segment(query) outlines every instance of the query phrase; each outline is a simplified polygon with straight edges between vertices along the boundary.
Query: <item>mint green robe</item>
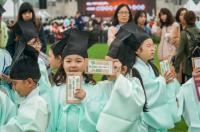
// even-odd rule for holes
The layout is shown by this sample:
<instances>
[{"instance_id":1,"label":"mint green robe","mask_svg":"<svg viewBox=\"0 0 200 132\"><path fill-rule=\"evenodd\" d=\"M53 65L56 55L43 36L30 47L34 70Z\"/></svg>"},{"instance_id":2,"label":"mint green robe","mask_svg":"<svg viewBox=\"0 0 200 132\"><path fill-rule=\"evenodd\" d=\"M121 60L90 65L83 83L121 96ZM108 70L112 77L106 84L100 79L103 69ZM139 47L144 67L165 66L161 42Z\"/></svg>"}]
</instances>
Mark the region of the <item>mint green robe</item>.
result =
<instances>
[{"instance_id":1,"label":"mint green robe","mask_svg":"<svg viewBox=\"0 0 200 132\"><path fill-rule=\"evenodd\" d=\"M96 85L87 84L83 83L83 87L87 94L83 101L79 104L66 104L66 85L57 86L52 89L51 98L50 104L52 108L51 109L51 116L49 125L48 132L87 132L106 131L113 131L117 130L113 127L109 127L107 124L115 126L117 122L121 124L119 129L124 131L129 130L137 130L141 124L140 114L142 113L145 100L144 92L140 83L138 79L134 78L130 79L126 79L124 76L120 75L116 81L106 81L100 82ZM127 119L128 123L122 121ZM125 107L129 108L124 111L124 110Z\"/></svg>"},{"instance_id":2,"label":"mint green robe","mask_svg":"<svg viewBox=\"0 0 200 132\"><path fill-rule=\"evenodd\" d=\"M48 91L48 90L51 86L48 76L48 74L44 61L40 58L38 58L38 62L41 75L41 76L38 83L39 83L39 94L41 95Z\"/></svg>"},{"instance_id":3,"label":"mint green robe","mask_svg":"<svg viewBox=\"0 0 200 132\"><path fill-rule=\"evenodd\" d=\"M141 59L137 57L136 62L133 67L135 67L139 72L142 78L147 97L148 108L148 112L144 112L142 115L142 119L144 122L143 131L162 132L166 132L168 128L169 129L174 127L174 123L180 120L177 113L178 113L178 108L176 100L176 95L180 87L178 81L174 79L172 83L166 84L165 80L162 76L156 77L152 68L149 64L145 64Z\"/></svg>"},{"instance_id":4,"label":"mint green robe","mask_svg":"<svg viewBox=\"0 0 200 132\"><path fill-rule=\"evenodd\" d=\"M49 115L48 106L45 100L40 96L39 95L39 91L37 87L36 89L32 90L26 98L21 102L17 111L17 114L10 119L7 123L1 126L0 127L0 132L45 132L47 128L48 123L48 119Z\"/></svg>"},{"instance_id":5,"label":"mint green robe","mask_svg":"<svg viewBox=\"0 0 200 132\"><path fill-rule=\"evenodd\" d=\"M6 94L0 91L0 125L5 125L9 120L10 119L14 116L16 115L16 106L14 104Z\"/></svg>"},{"instance_id":6,"label":"mint green robe","mask_svg":"<svg viewBox=\"0 0 200 132\"><path fill-rule=\"evenodd\" d=\"M177 97L179 104L179 116L183 115L185 121L188 127L188 132L200 132L200 101L198 101L194 80L192 77L191 79L186 82L186 83L182 85L180 90L178 94L177 93Z\"/></svg>"},{"instance_id":7,"label":"mint green robe","mask_svg":"<svg viewBox=\"0 0 200 132\"><path fill-rule=\"evenodd\" d=\"M113 86L112 92L109 99L106 104L101 113L97 124L97 130L100 132L142 132L143 124L142 126L143 123L141 119L141 114L143 111L143 109L145 101L145 97L143 89L140 82L137 78L130 78L128 79L121 75L120 75L115 82Z\"/></svg>"},{"instance_id":8,"label":"mint green robe","mask_svg":"<svg viewBox=\"0 0 200 132\"><path fill-rule=\"evenodd\" d=\"M4 73L7 68L11 65L12 59L8 51L4 49L0 49L0 73ZM15 98L14 91L13 89L12 91L12 89L7 82L6 82L2 80L0 80L0 90L7 94L14 103Z\"/></svg>"},{"instance_id":9,"label":"mint green robe","mask_svg":"<svg viewBox=\"0 0 200 132\"><path fill-rule=\"evenodd\" d=\"M81 123L84 118L86 109L89 101L90 101L90 98L94 98L98 93L99 92L94 93L94 85L90 84L87 84L83 83L82 87L83 87L87 94L87 95L83 101L79 104L67 104L66 101L66 85L64 84L60 86L55 86L47 93L49 97L46 97L48 101L50 107L51 115L49 124L48 129L47 131L50 132L64 132L62 131L69 132L77 132L84 131L82 127L82 123ZM96 124L92 125L90 123L89 127L94 131L96 130Z\"/></svg>"},{"instance_id":10,"label":"mint green robe","mask_svg":"<svg viewBox=\"0 0 200 132\"><path fill-rule=\"evenodd\" d=\"M41 95L48 91L48 90L51 86L48 76L48 74L45 64L41 58L38 58L38 60L39 67L41 74L41 79L40 77L38 84L39 82L39 94ZM0 59L4 61L0 61L0 69L1 69L0 73L4 71L2 70L6 70L4 69L11 64L12 60L10 56L6 50L0 49ZM7 93L8 96L10 97L12 101L16 103L15 100L15 95L14 90L10 88L6 82L2 81L0 83L1 88L0 86L0 88Z\"/></svg>"}]
</instances>

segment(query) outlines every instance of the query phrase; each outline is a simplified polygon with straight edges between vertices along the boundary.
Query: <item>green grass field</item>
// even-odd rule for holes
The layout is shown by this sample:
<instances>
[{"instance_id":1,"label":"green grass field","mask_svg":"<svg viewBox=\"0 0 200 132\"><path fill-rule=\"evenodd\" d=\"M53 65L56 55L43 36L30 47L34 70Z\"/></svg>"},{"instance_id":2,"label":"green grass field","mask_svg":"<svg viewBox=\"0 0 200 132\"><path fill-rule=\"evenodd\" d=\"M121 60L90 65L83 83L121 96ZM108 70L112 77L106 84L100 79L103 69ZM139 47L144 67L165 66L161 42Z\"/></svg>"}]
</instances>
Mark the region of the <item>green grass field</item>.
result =
<instances>
[{"instance_id":1,"label":"green grass field","mask_svg":"<svg viewBox=\"0 0 200 132\"><path fill-rule=\"evenodd\" d=\"M105 56L108 50L108 46L105 44L97 44L93 46L88 50L89 56L89 58L94 58L103 59ZM169 132L187 132L187 126L186 126L184 121L182 119L182 121L176 124L175 128L169 130ZM157 54L157 52L156 52L154 61L155 65L159 68L159 64ZM101 78L101 76L99 75L95 75L94 78L95 80L99 81Z\"/></svg>"}]
</instances>

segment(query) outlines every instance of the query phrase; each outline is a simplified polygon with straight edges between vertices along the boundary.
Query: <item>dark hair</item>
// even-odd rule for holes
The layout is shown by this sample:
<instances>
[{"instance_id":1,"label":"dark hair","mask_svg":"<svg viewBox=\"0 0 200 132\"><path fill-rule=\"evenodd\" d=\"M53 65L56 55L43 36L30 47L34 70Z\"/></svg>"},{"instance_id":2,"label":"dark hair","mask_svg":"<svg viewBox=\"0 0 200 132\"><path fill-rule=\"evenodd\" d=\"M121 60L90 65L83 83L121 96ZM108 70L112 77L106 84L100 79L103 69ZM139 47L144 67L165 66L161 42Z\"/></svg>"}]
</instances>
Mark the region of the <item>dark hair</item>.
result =
<instances>
[{"instance_id":1,"label":"dark hair","mask_svg":"<svg viewBox=\"0 0 200 132\"><path fill-rule=\"evenodd\" d=\"M165 8L161 8L160 12L159 13L159 17L161 25L161 29L163 26L169 26L173 24L174 20L174 18L172 14L169 10L170 9ZM163 14L167 15L166 23L165 21L164 23L161 19L161 14Z\"/></svg>"},{"instance_id":2,"label":"dark hair","mask_svg":"<svg viewBox=\"0 0 200 132\"><path fill-rule=\"evenodd\" d=\"M128 5L126 4L120 4L116 9L116 10L113 17L112 24L114 26L118 25L119 23L118 17L118 13L121 8L126 7L128 9L129 13L129 18L128 22L132 21L133 18L132 15L131 11Z\"/></svg>"},{"instance_id":3,"label":"dark hair","mask_svg":"<svg viewBox=\"0 0 200 132\"><path fill-rule=\"evenodd\" d=\"M187 14L184 15L184 19L187 25L193 25L191 26L195 25L196 20L196 16L194 12L193 11L189 11L185 13Z\"/></svg>"},{"instance_id":4,"label":"dark hair","mask_svg":"<svg viewBox=\"0 0 200 132\"><path fill-rule=\"evenodd\" d=\"M32 12L32 20L38 31L39 31L39 29L41 25L39 19L37 19L35 13L31 4L27 2L25 2L20 6L18 14L18 20L16 21L21 21L19 20L24 21L22 15L24 13L28 11Z\"/></svg>"},{"instance_id":5,"label":"dark hair","mask_svg":"<svg viewBox=\"0 0 200 132\"><path fill-rule=\"evenodd\" d=\"M53 80L57 86L64 84L66 81L66 74L63 67L63 64L61 64L58 70L53 78ZM85 80L84 79L85 83L97 84L96 83L96 82L92 77L91 75L83 74L83 76Z\"/></svg>"},{"instance_id":6,"label":"dark hair","mask_svg":"<svg viewBox=\"0 0 200 132\"><path fill-rule=\"evenodd\" d=\"M52 44L50 47L51 51L52 49L53 54L55 57L55 58L59 57L59 54L61 56L62 55L62 51L58 51L60 50L58 49L56 44Z\"/></svg>"},{"instance_id":7,"label":"dark hair","mask_svg":"<svg viewBox=\"0 0 200 132\"><path fill-rule=\"evenodd\" d=\"M62 63L53 77L53 80L57 86L61 85L61 84L65 83L66 79L66 75L63 67L63 65Z\"/></svg>"},{"instance_id":8,"label":"dark hair","mask_svg":"<svg viewBox=\"0 0 200 132\"><path fill-rule=\"evenodd\" d=\"M142 17L142 14L144 14L146 18L145 25L147 25L147 15L145 11L143 10L139 10L138 12L137 10L134 16L134 20L135 24L138 24L138 20L141 15Z\"/></svg>"},{"instance_id":9,"label":"dark hair","mask_svg":"<svg viewBox=\"0 0 200 132\"><path fill-rule=\"evenodd\" d=\"M176 14L175 18L178 23L180 23L180 22L179 18L182 11L187 11L187 9L182 7L181 9L180 7L176 13Z\"/></svg>"},{"instance_id":10,"label":"dark hair","mask_svg":"<svg viewBox=\"0 0 200 132\"><path fill-rule=\"evenodd\" d=\"M176 15L175 18L178 23L180 23L180 19L179 18L182 11L186 11L187 13L187 9L185 8L179 8L177 12L176 11ZM181 23L180 25L180 29L182 32L183 28L183 25Z\"/></svg>"}]
</instances>

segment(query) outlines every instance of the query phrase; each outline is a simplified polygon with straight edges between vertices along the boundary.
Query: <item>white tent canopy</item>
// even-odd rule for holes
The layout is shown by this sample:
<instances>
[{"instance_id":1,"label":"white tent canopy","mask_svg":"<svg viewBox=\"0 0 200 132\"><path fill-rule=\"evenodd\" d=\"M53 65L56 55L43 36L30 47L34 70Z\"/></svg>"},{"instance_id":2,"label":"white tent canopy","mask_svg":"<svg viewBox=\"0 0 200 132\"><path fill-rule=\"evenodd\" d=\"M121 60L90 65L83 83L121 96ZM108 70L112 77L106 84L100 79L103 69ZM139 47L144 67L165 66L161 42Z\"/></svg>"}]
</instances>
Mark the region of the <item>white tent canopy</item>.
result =
<instances>
[{"instance_id":1,"label":"white tent canopy","mask_svg":"<svg viewBox=\"0 0 200 132\"><path fill-rule=\"evenodd\" d=\"M13 9L15 9L14 6L15 6L13 2L13 0L7 0L3 6L6 11L3 15L5 17L12 17L12 18L16 15L18 15L14 13L18 13ZM20 5L24 2L21 0L20 0L18 1L18 5Z\"/></svg>"},{"instance_id":2,"label":"white tent canopy","mask_svg":"<svg viewBox=\"0 0 200 132\"><path fill-rule=\"evenodd\" d=\"M8 17L14 17L14 4L12 0L7 0L3 7L5 7L3 8L7 11L3 14L3 16Z\"/></svg>"},{"instance_id":3,"label":"white tent canopy","mask_svg":"<svg viewBox=\"0 0 200 132\"><path fill-rule=\"evenodd\" d=\"M200 2L197 4L195 4L193 0L188 0L188 2L183 6L189 10L195 11L196 12L200 11Z\"/></svg>"}]
</instances>

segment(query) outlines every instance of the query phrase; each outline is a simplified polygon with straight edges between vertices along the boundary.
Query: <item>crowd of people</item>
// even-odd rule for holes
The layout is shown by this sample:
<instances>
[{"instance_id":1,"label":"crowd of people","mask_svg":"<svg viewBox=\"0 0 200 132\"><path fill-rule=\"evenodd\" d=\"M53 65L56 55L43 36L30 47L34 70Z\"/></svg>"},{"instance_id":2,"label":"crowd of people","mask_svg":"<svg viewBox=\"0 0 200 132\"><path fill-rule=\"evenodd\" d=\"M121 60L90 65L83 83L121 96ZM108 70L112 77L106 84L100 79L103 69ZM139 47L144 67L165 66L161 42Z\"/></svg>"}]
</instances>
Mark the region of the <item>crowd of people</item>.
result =
<instances>
[{"instance_id":1,"label":"crowd of people","mask_svg":"<svg viewBox=\"0 0 200 132\"><path fill-rule=\"evenodd\" d=\"M133 15L127 4L120 4L113 15L112 22L103 22L106 35L106 41L109 47L105 60L112 62L113 73L103 77L102 81L97 82L93 79L93 75L85 72L86 63L88 58L88 54L87 50L94 44L99 42L98 31L102 22L97 21L94 15L86 20L78 12L75 18L60 17L51 20L47 23L43 24L38 20L31 4L25 1L19 8L17 21L12 24L8 31L5 23L1 20L0 59L0 131L3 132L109 132L165 132L169 129L174 128L176 123L183 117L188 127L188 132L200 132L200 91L198 81L200 74L200 67L193 68L191 60L195 57L200 57L200 29L196 26L197 18L194 12L183 8L178 9L175 18L168 8L161 8L156 21L152 20L147 23L147 16L145 11L138 11ZM155 57L156 47L152 39L153 34L161 38L158 47L158 58L160 62L167 61L170 65L163 75L153 61ZM70 73L83 78L79 80L81 85L72 91L74 102L68 98L71 85L69 81ZM53 32L53 38L48 55L45 54L47 49L47 36L51 37ZM0 18L5 11L0 5ZM88 19L88 26L85 25Z\"/></svg>"},{"instance_id":2,"label":"crowd of people","mask_svg":"<svg viewBox=\"0 0 200 132\"><path fill-rule=\"evenodd\" d=\"M63 34L62 33L68 29L71 28L75 27L82 31L94 31L99 36L98 38L98 42L101 43L106 43L107 37L107 32L108 28L111 24L109 20L105 20L101 19L95 17L95 15L81 15L78 11L76 15L76 16L70 18L66 16L62 16L51 19L47 19L43 24L45 32L46 36L47 34L47 39L49 43L52 43L63 38Z\"/></svg>"}]
</instances>

